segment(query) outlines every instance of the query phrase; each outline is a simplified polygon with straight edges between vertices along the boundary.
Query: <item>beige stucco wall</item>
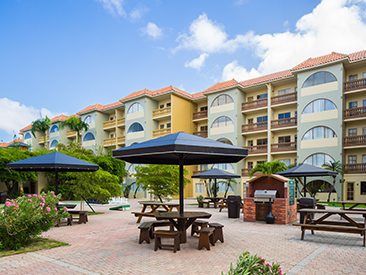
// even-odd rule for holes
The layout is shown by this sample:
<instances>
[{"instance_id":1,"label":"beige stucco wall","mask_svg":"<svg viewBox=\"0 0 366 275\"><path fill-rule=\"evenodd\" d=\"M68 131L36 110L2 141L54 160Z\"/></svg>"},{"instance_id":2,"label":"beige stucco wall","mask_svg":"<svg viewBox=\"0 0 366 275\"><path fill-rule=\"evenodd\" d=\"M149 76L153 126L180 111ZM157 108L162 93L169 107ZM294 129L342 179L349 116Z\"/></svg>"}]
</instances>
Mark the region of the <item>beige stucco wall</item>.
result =
<instances>
[{"instance_id":1,"label":"beige stucco wall","mask_svg":"<svg viewBox=\"0 0 366 275\"><path fill-rule=\"evenodd\" d=\"M301 97L317 94L319 94L333 91L338 90L338 81L334 81L336 82L324 83L326 84L317 85L309 87L303 88L301 90Z\"/></svg>"}]
</instances>

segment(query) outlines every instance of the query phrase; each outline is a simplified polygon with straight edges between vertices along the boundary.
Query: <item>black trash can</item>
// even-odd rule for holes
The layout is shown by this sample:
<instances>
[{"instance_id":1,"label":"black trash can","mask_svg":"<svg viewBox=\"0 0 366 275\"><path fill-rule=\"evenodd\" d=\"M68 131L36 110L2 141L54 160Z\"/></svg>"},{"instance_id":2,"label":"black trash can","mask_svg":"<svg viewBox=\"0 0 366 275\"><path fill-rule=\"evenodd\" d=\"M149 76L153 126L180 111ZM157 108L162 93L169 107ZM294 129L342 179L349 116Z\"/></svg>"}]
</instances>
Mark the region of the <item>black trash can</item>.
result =
<instances>
[{"instance_id":1,"label":"black trash can","mask_svg":"<svg viewBox=\"0 0 366 275\"><path fill-rule=\"evenodd\" d=\"M228 218L239 218L240 216L240 215L241 197L239 196L232 195L227 197L228 211Z\"/></svg>"},{"instance_id":2,"label":"black trash can","mask_svg":"<svg viewBox=\"0 0 366 275\"><path fill-rule=\"evenodd\" d=\"M314 198L310 197L302 197L304 198L300 198L299 203L299 209L309 208L314 209L315 209L316 205L316 200ZM303 223L304 221L305 213L301 212L300 213L300 223ZM311 214L311 218L313 219L314 218L314 214Z\"/></svg>"},{"instance_id":3,"label":"black trash can","mask_svg":"<svg viewBox=\"0 0 366 275\"><path fill-rule=\"evenodd\" d=\"M0 204L4 204L6 202L7 194L5 191L4 193L0 193Z\"/></svg>"}]
</instances>

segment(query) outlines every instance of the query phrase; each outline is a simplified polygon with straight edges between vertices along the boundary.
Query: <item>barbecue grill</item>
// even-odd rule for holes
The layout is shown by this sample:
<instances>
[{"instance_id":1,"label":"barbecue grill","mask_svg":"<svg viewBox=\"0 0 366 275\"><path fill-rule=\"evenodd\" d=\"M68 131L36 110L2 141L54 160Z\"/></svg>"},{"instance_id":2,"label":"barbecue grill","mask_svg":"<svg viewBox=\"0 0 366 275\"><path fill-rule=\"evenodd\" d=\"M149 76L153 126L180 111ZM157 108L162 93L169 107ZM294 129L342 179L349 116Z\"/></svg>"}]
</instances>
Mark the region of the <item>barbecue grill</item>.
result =
<instances>
[{"instance_id":1,"label":"barbecue grill","mask_svg":"<svg viewBox=\"0 0 366 275\"><path fill-rule=\"evenodd\" d=\"M256 190L254 194L254 202L259 203L269 203L271 198L271 201L274 202L274 200L277 196L278 198L278 194L277 190Z\"/></svg>"}]
</instances>

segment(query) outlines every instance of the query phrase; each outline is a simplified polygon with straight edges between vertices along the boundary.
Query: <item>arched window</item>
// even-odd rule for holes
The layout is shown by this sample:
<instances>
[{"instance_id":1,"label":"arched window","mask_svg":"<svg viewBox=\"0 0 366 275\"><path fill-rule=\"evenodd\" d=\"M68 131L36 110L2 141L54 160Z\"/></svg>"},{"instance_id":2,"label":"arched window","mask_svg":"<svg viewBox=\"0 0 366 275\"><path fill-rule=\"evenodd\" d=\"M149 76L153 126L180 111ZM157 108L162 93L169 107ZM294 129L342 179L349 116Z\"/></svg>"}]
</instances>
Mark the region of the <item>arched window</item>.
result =
<instances>
[{"instance_id":1,"label":"arched window","mask_svg":"<svg viewBox=\"0 0 366 275\"><path fill-rule=\"evenodd\" d=\"M130 191L132 192L136 192L143 191L143 190L140 186L138 189L135 181L134 183L130 184L131 188Z\"/></svg>"},{"instance_id":2,"label":"arched window","mask_svg":"<svg viewBox=\"0 0 366 275\"><path fill-rule=\"evenodd\" d=\"M327 154L321 153L318 153L314 154L305 159L303 163L312 165L317 166L321 166L326 163L332 162L336 162L335 161L332 157Z\"/></svg>"},{"instance_id":3,"label":"arched window","mask_svg":"<svg viewBox=\"0 0 366 275\"><path fill-rule=\"evenodd\" d=\"M225 192L226 190L227 185L226 182L222 181L221 181L217 183L218 188L218 192ZM228 191L229 192L233 192L232 186L229 186Z\"/></svg>"},{"instance_id":4,"label":"arched window","mask_svg":"<svg viewBox=\"0 0 366 275\"><path fill-rule=\"evenodd\" d=\"M28 133L26 134L24 139L30 139L31 137L30 133Z\"/></svg>"},{"instance_id":5,"label":"arched window","mask_svg":"<svg viewBox=\"0 0 366 275\"><path fill-rule=\"evenodd\" d=\"M128 170L128 174L132 173L136 173L135 167L136 168L138 166L145 166L142 164L134 164L130 165L130 166Z\"/></svg>"},{"instance_id":6,"label":"arched window","mask_svg":"<svg viewBox=\"0 0 366 275\"><path fill-rule=\"evenodd\" d=\"M227 144L233 145L231 141L229 139L225 138L221 138L217 139L217 141Z\"/></svg>"},{"instance_id":7,"label":"arched window","mask_svg":"<svg viewBox=\"0 0 366 275\"><path fill-rule=\"evenodd\" d=\"M303 137L302 140L312 140L317 139L332 138L337 137L336 133L331 129L327 127L323 126L319 126L311 129L306 132Z\"/></svg>"},{"instance_id":8,"label":"arched window","mask_svg":"<svg viewBox=\"0 0 366 275\"><path fill-rule=\"evenodd\" d=\"M84 119L84 121L85 123L90 124L95 122L93 117L89 115Z\"/></svg>"},{"instance_id":9,"label":"arched window","mask_svg":"<svg viewBox=\"0 0 366 275\"><path fill-rule=\"evenodd\" d=\"M136 122L137 123L133 123L130 127L129 126L128 133L132 133L144 131L144 130L141 124Z\"/></svg>"},{"instance_id":10,"label":"arched window","mask_svg":"<svg viewBox=\"0 0 366 275\"><path fill-rule=\"evenodd\" d=\"M321 180L316 180L309 182L307 185L308 189L310 190L314 189L317 190L318 193L329 193L330 189L332 193L336 193L336 191L334 187L329 183L325 181Z\"/></svg>"},{"instance_id":11,"label":"arched window","mask_svg":"<svg viewBox=\"0 0 366 275\"><path fill-rule=\"evenodd\" d=\"M50 148L53 148L57 146L58 142L57 140L53 140L51 144Z\"/></svg>"},{"instance_id":12,"label":"arched window","mask_svg":"<svg viewBox=\"0 0 366 275\"><path fill-rule=\"evenodd\" d=\"M214 99L211 105L211 107L219 106L227 104L232 103L234 102L231 96L224 94L222 95L220 95Z\"/></svg>"},{"instance_id":13,"label":"arched window","mask_svg":"<svg viewBox=\"0 0 366 275\"><path fill-rule=\"evenodd\" d=\"M213 165L213 168L215 168L223 170L234 170L233 166L231 165L233 164L227 163L219 163L221 164L217 164Z\"/></svg>"},{"instance_id":14,"label":"arched window","mask_svg":"<svg viewBox=\"0 0 366 275\"><path fill-rule=\"evenodd\" d=\"M86 141L88 141L95 140L95 136L91 133L90 132L85 135L83 140Z\"/></svg>"},{"instance_id":15,"label":"arched window","mask_svg":"<svg viewBox=\"0 0 366 275\"><path fill-rule=\"evenodd\" d=\"M143 108L141 104L136 102L137 103L133 103L130 107L128 111L128 114L138 112L143 111Z\"/></svg>"},{"instance_id":16,"label":"arched window","mask_svg":"<svg viewBox=\"0 0 366 275\"><path fill-rule=\"evenodd\" d=\"M52 126L52 127L50 131L52 133L60 131L59 130L58 126L56 125Z\"/></svg>"},{"instance_id":17,"label":"arched window","mask_svg":"<svg viewBox=\"0 0 366 275\"><path fill-rule=\"evenodd\" d=\"M304 109L302 113L303 114L313 113L326 111L333 110L337 109L337 108L333 102L327 99L318 99L309 103Z\"/></svg>"},{"instance_id":18,"label":"arched window","mask_svg":"<svg viewBox=\"0 0 366 275\"><path fill-rule=\"evenodd\" d=\"M226 116L222 116L218 118L212 123L211 129L212 128L223 127L230 126L234 125L232 120L228 117Z\"/></svg>"},{"instance_id":19,"label":"arched window","mask_svg":"<svg viewBox=\"0 0 366 275\"><path fill-rule=\"evenodd\" d=\"M321 84L333 82L337 81L336 77L331 73L323 71L322 72L318 72L310 76L304 83L302 87L304 88L312 86L320 85Z\"/></svg>"}]
</instances>

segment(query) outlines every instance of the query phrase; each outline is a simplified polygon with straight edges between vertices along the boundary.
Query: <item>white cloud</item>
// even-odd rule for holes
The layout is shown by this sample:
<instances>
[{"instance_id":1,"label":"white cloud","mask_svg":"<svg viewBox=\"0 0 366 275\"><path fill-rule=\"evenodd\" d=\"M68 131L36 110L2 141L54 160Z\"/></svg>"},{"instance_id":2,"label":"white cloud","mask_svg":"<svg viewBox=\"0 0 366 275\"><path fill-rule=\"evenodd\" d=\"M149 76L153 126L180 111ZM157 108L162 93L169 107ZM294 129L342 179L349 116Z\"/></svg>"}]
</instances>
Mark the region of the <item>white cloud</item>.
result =
<instances>
[{"instance_id":1,"label":"white cloud","mask_svg":"<svg viewBox=\"0 0 366 275\"><path fill-rule=\"evenodd\" d=\"M141 29L142 33L150 36L154 38L155 39L160 38L163 34L162 29L159 28L156 24L149 22L146 27Z\"/></svg>"},{"instance_id":2,"label":"white cloud","mask_svg":"<svg viewBox=\"0 0 366 275\"><path fill-rule=\"evenodd\" d=\"M191 60L193 61L187 62L185 63L185 67L190 67L195 69L200 70L200 68L204 66L204 63L206 59L209 55L207 53L203 53L198 58Z\"/></svg>"},{"instance_id":3,"label":"white cloud","mask_svg":"<svg viewBox=\"0 0 366 275\"><path fill-rule=\"evenodd\" d=\"M118 14L120 16L126 16L126 13L123 8L123 1L125 0L98 0L96 1L101 2L103 3L103 7L109 12L114 15Z\"/></svg>"},{"instance_id":4,"label":"white cloud","mask_svg":"<svg viewBox=\"0 0 366 275\"><path fill-rule=\"evenodd\" d=\"M43 108L40 110L35 108L31 106L26 106L15 101L13 101L7 98L0 98L0 117L4 118L0 120L0 129L12 135L14 130L17 136L20 129L24 128L30 124L35 120L40 118L40 111L43 117L47 116L51 119L55 116L52 112L47 109Z\"/></svg>"},{"instance_id":5,"label":"white cloud","mask_svg":"<svg viewBox=\"0 0 366 275\"><path fill-rule=\"evenodd\" d=\"M148 12L148 8L144 7L139 7L141 8L136 8L132 10L129 14L130 18L133 20L137 20L141 18L144 14Z\"/></svg>"},{"instance_id":6,"label":"white cloud","mask_svg":"<svg viewBox=\"0 0 366 275\"><path fill-rule=\"evenodd\" d=\"M234 59L234 61L226 65L223 70L222 75L222 79L225 80L236 79L237 81L241 81L247 79L258 77L261 75L255 68L253 68L249 71L248 71L242 66L238 65L238 61Z\"/></svg>"}]
</instances>

